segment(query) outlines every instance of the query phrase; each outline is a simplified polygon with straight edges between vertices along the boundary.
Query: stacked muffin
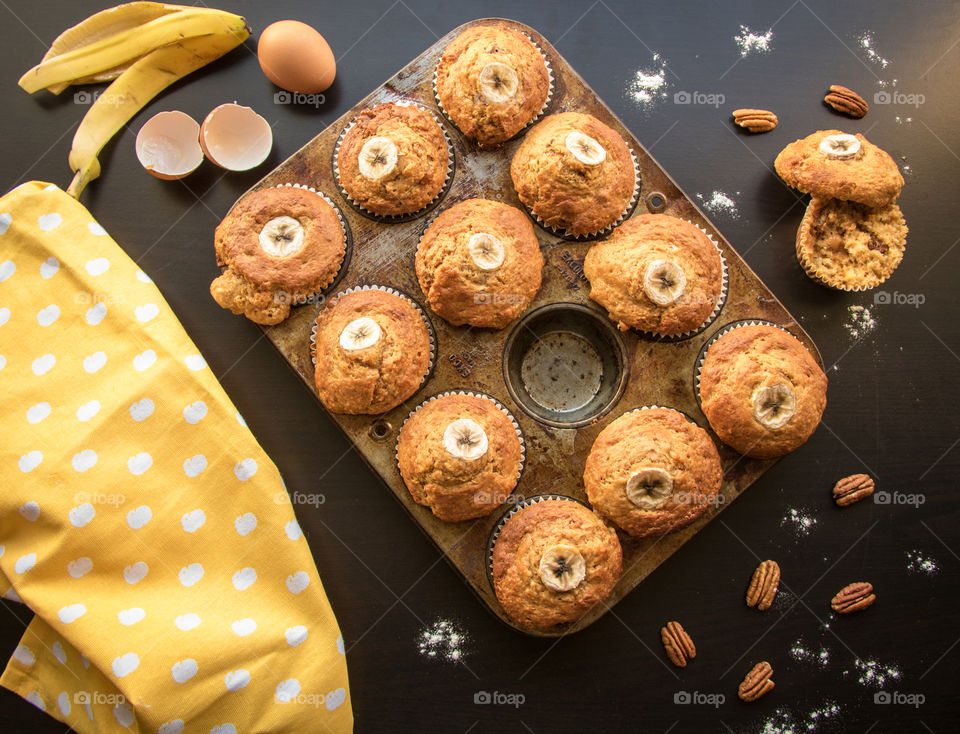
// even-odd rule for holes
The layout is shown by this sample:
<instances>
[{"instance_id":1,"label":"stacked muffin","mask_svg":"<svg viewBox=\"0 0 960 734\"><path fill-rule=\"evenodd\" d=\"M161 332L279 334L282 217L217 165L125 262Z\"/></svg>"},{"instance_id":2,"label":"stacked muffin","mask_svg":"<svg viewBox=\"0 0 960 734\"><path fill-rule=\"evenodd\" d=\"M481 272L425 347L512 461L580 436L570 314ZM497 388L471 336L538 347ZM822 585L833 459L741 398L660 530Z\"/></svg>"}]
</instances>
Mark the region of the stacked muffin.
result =
<instances>
[{"instance_id":1,"label":"stacked muffin","mask_svg":"<svg viewBox=\"0 0 960 734\"><path fill-rule=\"evenodd\" d=\"M863 135L849 135L836 129L816 132L787 146L775 159L776 171L786 183L812 196L797 234L796 249L799 262L809 277L826 286L849 291L871 289L889 278L902 260L908 231L901 211L895 203L904 182L895 161L884 151L871 143Z\"/></svg>"}]
</instances>

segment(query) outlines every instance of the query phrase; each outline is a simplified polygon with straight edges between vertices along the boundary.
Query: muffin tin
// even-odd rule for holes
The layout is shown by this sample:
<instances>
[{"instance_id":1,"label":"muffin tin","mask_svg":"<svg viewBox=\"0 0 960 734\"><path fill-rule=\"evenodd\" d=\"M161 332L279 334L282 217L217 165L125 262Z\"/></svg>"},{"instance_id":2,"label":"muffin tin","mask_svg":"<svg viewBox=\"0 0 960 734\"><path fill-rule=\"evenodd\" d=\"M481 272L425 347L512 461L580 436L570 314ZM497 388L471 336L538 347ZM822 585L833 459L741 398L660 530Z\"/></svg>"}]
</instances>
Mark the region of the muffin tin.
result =
<instances>
[{"instance_id":1,"label":"muffin tin","mask_svg":"<svg viewBox=\"0 0 960 734\"><path fill-rule=\"evenodd\" d=\"M334 178L332 156L341 132L360 110L384 102L413 101L437 112L454 147L456 166L452 181L433 211L472 197L492 198L523 209L510 180L510 161L525 130L498 150L481 151L441 114L433 93L433 73L444 48L457 34L472 25L506 23L527 33L548 57L554 76L554 92L546 114L570 109L590 113L618 131L636 155L642 186L636 209L688 219L706 230L720 246L728 269L728 294L721 313L704 330L684 339L657 339L631 331L621 334L592 300L581 266L590 242L567 240L534 224L546 262L543 284L532 306L508 328L497 331L451 326L426 309L436 333L437 359L431 378L404 404L381 416L331 415L369 465L480 598L504 622L531 635L557 636L586 628L666 560L774 463L742 457L715 439L724 468L723 499L690 526L658 539L636 539L620 532L625 569L609 600L576 622L548 632L522 629L504 615L487 576L488 540L502 514L523 499L550 493L587 502L581 479L586 457L599 431L614 418L640 406L656 404L679 409L709 430L694 393L693 378L702 345L729 324L747 319L773 322L797 336L822 365L821 357L811 339L711 223L546 39L533 29L511 20L478 19L449 32L260 181L255 189L288 183L312 186L337 201L353 236L352 259L335 290L375 283L396 288L425 305L414 270L414 253L431 215L392 223L370 217L343 202ZM413 502L398 472L395 453L398 432L411 411L432 395L459 390L482 392L502 402L516 417L526 438L526 472L504 508L476 521L445 523L435 518L429 509ZM284 322L263 331L315 395L310 349L310 333L321 304L298 306Z\"/></svg>"}]
</instances>

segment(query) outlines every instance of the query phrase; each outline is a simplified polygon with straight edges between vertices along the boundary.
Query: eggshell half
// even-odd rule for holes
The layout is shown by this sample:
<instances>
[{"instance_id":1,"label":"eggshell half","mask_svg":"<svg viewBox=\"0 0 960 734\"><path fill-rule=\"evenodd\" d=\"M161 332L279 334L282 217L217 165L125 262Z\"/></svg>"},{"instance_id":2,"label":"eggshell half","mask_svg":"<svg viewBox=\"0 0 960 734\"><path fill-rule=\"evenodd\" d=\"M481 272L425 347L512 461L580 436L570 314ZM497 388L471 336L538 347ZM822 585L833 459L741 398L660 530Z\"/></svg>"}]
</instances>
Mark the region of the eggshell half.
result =
<instances>
[{"instance_id":1,"label":"eggshell half","mask_svg":"<svg viewBox=\"0 0 960 734\"><path fill-rule=\"evenodd\" d=\"M200 127L198 123L188 115L179 111L168 111L159 113L148 120L141 128L137 136L135 146L138 159L145 169L157 178L169 180L182 178L197 169L203 160L204 154L198 142Z\"/></svg>"},{"instance_id":2,"label":"eggshell half","mask_svg":"<svg viewBox=\"0 0 960 734\"><path fill-rule=\"evenodd\" d=\"M227 103L217 107L208 114L199 130L199 144L204 154L214 163L222 168L233 171L245 171L260 165L268 156L272 148L273 139L271 125L251 108L233 103Z\"/></svg>"}]
</instances>

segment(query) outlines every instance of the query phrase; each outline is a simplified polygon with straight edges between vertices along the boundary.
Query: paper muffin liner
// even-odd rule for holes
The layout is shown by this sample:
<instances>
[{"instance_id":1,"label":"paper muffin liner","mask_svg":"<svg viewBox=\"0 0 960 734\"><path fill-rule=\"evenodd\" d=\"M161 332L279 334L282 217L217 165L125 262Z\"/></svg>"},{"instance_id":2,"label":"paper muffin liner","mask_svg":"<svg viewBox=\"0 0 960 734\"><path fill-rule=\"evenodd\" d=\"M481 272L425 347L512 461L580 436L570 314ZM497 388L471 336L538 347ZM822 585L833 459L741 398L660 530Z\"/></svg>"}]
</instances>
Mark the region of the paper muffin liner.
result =
<instances>
[{"instance_id":1,"label":"paper muffin liner","mask_svg":"<svg viewBox=\"0 0 960 734\"><path fill-rule=\"evenodd\" d=\"M641 188L641 180L639 164L633 149L627 144L633 165L634 175L634 190L625 208L616 220L602 229L588 233L576 235L566 230L554 227L545 222L533 211L532 207L521 201L522 206L541 228L565 240L572 241L584 241L604 236L610 233L632 214L637 205Z\"/></svg>"},{"instance_id":2,"label":"paper muffin liner","mask_svg":"<svg viewBox=\"0 0 960 734\"><path fill-rule=\"evenodd\" d=\"M899 266L899 262L889 274L882 278L870 280L867 285L856 287L842 285L831 281L825 274L818 270L809 256L810 232L812 226L814 203L818 199L812 199L806 209L797 232L796 241L796 253L799 264L809 278L819 284L832 289L845 292L861 292L875 288L888 280ZM903 250L905 254L906 243L904 242ZM902 262L903 252L900 257Z\"/></svg>"},{"instance_id":3,"label":"paper muffin liner","mask_svg":"<svg viewBox=\"0 0 960 734\"><path fill-rule=\"evenodd\" d=\"M494 589L493 572L493 555L496 542L502 529L509 520L521 510L525 508L547 500L557 500L574 502L594 512L592 508L584 501L568 496L557 494L543 494L525 498L517 502L510 508L501 514L490 533L487 541L485 557L485 568L489 584L492 590Z\"/></svg>"},{"instance_id":4,"label":"paper muffin liner","mask_svg":"<svg viewBox=\"0 0 960 734\"><path fill-rule=\"evenodd\" d=\"M395 447L395 457L399 465L399 437L407 423L412 417L428 404L440 398L451 396L467 396L479 398L489 401L510 420L520 443L520 457L514 490L522 477L526 461L526 448L525 437L519 424L512 412L498 400L492 396L482 392L466 390L453 390L436 394L426 399L410 412L404 420L398 433L397 443Z\"/></svg>"},{"instance_id":5,"label":"paper muffin liner","mask_svg":"<svg viewBox=\"0 0 960 734\"><path fill-rule=\"evenodd\" d=\"M761 319L746 319L729 324L720 329L708 340L702 346L697 358L694 376L694 394L699 407L702 405L700 394L700 386L701 374L708 350L719 338L733 330L746 326L755 326L762 325L774 327L788 334L799 341L801 341L787 329L780 325L770 321Z\"/></svg>"},{"instance_id":6,"label":"paper muffin liner","mask_svg":"<svg viewBox=\"0 0 960 734\"><path fill-rule=\"evenodd\" d=\"M440 118L432 111L425 106L417 102L409 100L396 100L391 103L400 106L415 106L429 113L440 129L447 147L448 157L448 162L445 180L436 196L424 206L413 212L394 215L386 215L378 214L368 209L351 197L342 185L338 163L338 158L341 145L345 136L356 123L355 118L343 129L338 137L334 146L331 163L337 190L349 205L364 216L378 222L391 223L398 223L410 221L419 218L435 207L448 192L452 184L456 166L455 153L452 141Z\"/></svg>"},{"instance_id":7,"label":"paper muffin liner","mask_svg":"<svg viewBox=\"0 0 960 734\"><path fill-rule=\"evenodd\" d=\"M725 257L717 240L704 228L686 219L681 220L690 223L703 233L713 244L719 256L721 265L721 288L714 309L703 322L693 329L677 334L669 335L647 330L633 329L640 334L662 342L677 342L691 338L705 330L719 315L726 302L728 291L728 271Z\"/></svg>"},{"instance_id":8,"label":"paper muffin liner","mask_svg":"<svg viewBox=\"0 0 960 734\"><path fill-rule=\"evenodd\" d=\"M501 145L520 136L533 125L541 119L552 102L554 91L554 76L551 64L544 51L526 32L515 29L527 38L540 54L546 67L548 75L548 88L545 100L538 112L519 130L509 138L501 143ZM432 86L435 100L439 109L443 115L456 129L461 130L456 122L444 108L439 96L437 88L437 71L439 64L439 59L432 76ZM468 138L475 143L476 139Z\"/></svg>"},{"instance_id":9,"label":"paper muffin liner","mask_svg":"<svg viewBox=\"0 0 960 734\"><path fill-rule=\"evenodd\" d=\"M378 285L364 285L348 288L338 293L333 298L337 299L351 293L373 290L378 290L404 299L418 312L427 328L430 345L430 354L428 367L415 393L424 387L432 375L435 366L437 353L437 338L433 324L422 307L413 299L401 291L390 287ZM312 366L316 367L316 337L318 325L316 319L314 320L309 338L309 347Z\"/></svg>"},{"instance_id":10,"label":"paper muffin liner","mask_svg":"<svg viewBox=\"0 0 960 734\"><path fill-rule=\"evenodd\" d=\"M691 416L684 411L673 407L656 404L650 404L630 409L621 415L626 415L632 413L655 409L668 410L679 414L685 418L690 423L698 427L700 427L699 423Z\"/></svg>"}]
</instances>

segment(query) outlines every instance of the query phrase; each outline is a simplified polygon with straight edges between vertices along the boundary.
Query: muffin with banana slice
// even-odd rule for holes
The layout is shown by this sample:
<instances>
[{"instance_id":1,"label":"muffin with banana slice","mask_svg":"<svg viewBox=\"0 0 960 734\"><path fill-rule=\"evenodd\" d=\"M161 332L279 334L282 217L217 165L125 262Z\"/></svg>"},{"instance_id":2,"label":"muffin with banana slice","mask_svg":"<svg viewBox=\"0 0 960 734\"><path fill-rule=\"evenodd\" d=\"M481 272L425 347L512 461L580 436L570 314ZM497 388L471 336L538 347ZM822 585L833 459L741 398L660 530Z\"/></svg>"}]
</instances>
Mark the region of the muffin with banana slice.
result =
<instances>
[{"instance_id":1,"label":"muffin with banana slice","mask_svg":"<svg viewBox=\"0 0 960 734\"><path fill-rule=\"evenodd\" d=\"M581 236L597 234L615 225L626 213L633 202L637 181L635 166L631 151L619 133L591 115L574 112L566 112L547 116L528 131L510 163L512 181L521 201L541 223L566 235Z\"/></svg>"},{"instance_id":2,"label":"muffin with banana slice","mask_svg":"<svg viewBox=\"0 0 960 734\"><path fill-rule=\"evenodd\" d=\"M583 269L591 287L590 298L603 306L622 332L631 328L664 336L680 335L700 328L719 310L725 290L723 260L717 247L704 231L689 222L665 214L643 214L624 222L605 240L592 245L585 258Z\"/></svg>"},{"instance_id":3,"label":"muffin with banana slice","mask_svg":"<svg viewBox=\"0 0 960 734\"><path fill-rule=\"evenodd\" d=\"M547 64L541 52L523 32L507 26L473 26L459 34L445 49L436 70L435 92L441 108L467 137L474 139L481 148L495 147L514 136L536 117L544 108L550 92L550 76Z\"/></svg>"},{"instance_id":4,"label":"muffin with banana slice","mask_svg":"<svg viewBox=\"0 0 960 734\"><path fill-rule=\"evenodd\" d=\"M530 502L510 515L497 532L492 551L492 573L495 595L510 618L522 626L541 630L576 621L588 613L608 597L618 580L622 570L622 549L615 531L589 509L572 499L550 499Z\"/></svg>"},{"instance_id":5,"label":"muffin with banana slice","mask_svg":"<svg viewBox=\"0 0 960 734\"><path fill-rule=\"evenodd\" d=\"M257 190L245 195L232 209L215 230L215 248L217 263L225 270L210 286L211 295L220 306L260 324L269 325L279 323L288 317L292 305L305 302L332 282L340 269L345 253L345 232L338 213L326 198L311 189L297 186L282 186Z\"/></svg>"},{"instance_id":6,"label":"muffin with banana slice","mask_svg":"<svg viewBox=\"0 0 960 734\"><path fill-rule=\"evenodd\" d=\"M712 428L722 441L740 453L755 458L775 458L791 452L807 441L818 426L826 405L827 377L810 353L798 339L784 330L769 324L748 324L728 329L708 346L699 373L699 392L702 408Z\"/></svg>"},{"instance_id":7,"label":"muffin with banana slice","mask_svg":"<svg viewBox=\"0 0 960 734\"><path fill-rule=\"evenodd\" d=\"M583 479L589 501L596 512L631 535L638 537L660 536L689 525L712 506L716 506L722 482L722 468L719 455L707 432L678 411L666 408L657 407L631 411L619 417L602 430L595 440L586 461Z\"/></svg>"},{"instance_id":8,"label":"muffin with banana slice","mask_svg":"<svg viewBox=\"0 0 960 734\"><path fill-rule=\"evenodd\" d=\"M415 264L420 286L434 312L455 326L465 325L501 329L526 309L540 288L544 261L531 221L522 211L503 203L482 199L468 199L443 211L426 230L417 249Z\"/></svg>"},{"instance_id":9,"label":"muffin with banana slice","mask_svg":"<svg viewBox=\"0 0 960 734\"><path fill-rule=\"evenodd\" d=\"M775 159L775 171L788 185L816 197L833 198L857 202L870 207L883 207L892 204L900 194L904 181L895 161L888 153L870 142L861 134L852 135L836 130L823 130L787 145Z\"/></svg>"},{"instance_id":10,"label":"muffin with banana slice","mask_svg":"<svg viewBox=\"0 0 960 734\"><path fill-rule=\"evenodd\" d=\"M372 287L347 292L329 301L317 317L314 343L315 365L315 383L318 395L327 409L335 413L354 414L380 414L389 411L413 395L423 383L432 365L433 351L432 338L423 313L406 298L388 290Z\"/></svg>"},{"instance_id":11,"label":"muffin with banana slice","mask_svg":"<svg viewBox=\"0 0 960 734\"><path fill-rule=\"evenodd\" d=\"M485 516L507 500L517 484L522 463L523 452L519 428L503 407L489 398L470 394L447 394L429 400L412 413L400 431L397 448L397 456L399 471L414 501L430 508L434 515L443 521L456 522Z\"/></svg>"},{"instance_id":12,"label":"muffin with banana slice","mask_svg":"<svg viewBox=\"0 0 960 734\"><path fill-rule=\"evenodd\" d=\"M815 198L809 203L797 234L796 249L798 260L809 277L823 285L842 290L866 290L877 286L889 278L900 264L904 254L908 229L900 208L895 204L874 208L853 202L836 199Z\"/></svg>"},{"instance_id":13,"label":"muffin with banana slice","mask_svg":"<svg viewBox=\"0 0 960 734\"><path fill-rule=\"evenodd\" d=\"M361 208L376 215L391 216L410 214L425 208L441 193L450 171L452 153L437 119L424 108L411 104L385 103L360 112L344 132L335 152L335 172L338 185L349 198Z\"/></svg>"}]
</instances>

